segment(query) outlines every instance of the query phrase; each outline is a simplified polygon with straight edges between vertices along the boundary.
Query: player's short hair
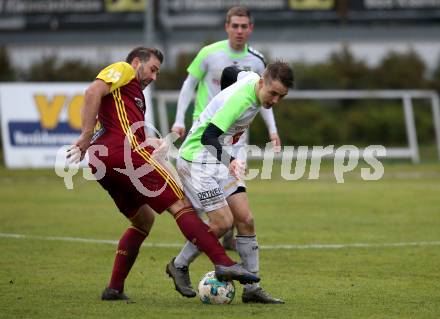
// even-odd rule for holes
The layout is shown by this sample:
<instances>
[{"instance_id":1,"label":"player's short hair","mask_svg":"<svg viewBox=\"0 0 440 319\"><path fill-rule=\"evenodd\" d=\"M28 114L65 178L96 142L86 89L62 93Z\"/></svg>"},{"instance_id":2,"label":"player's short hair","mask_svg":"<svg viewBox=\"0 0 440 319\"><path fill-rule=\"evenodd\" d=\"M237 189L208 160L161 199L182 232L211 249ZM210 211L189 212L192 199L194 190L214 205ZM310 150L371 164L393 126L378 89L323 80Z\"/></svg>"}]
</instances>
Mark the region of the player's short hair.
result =
<instances>
[{"instance_id":1,"label":"player's short hair","mask_svg":"<svg viewBox=\"0 0 440 319\"><path fill-rule=\"evenodd\" d=\"M231 17L236 16L241 16L248 17L251 24L252 22L252 17L250 11L245 7L239 6L235 6L231 8L230 8L227 13L226 16L226 23L230 23Z\"/></svg>"},{"instance_id":2,"label":"player's short hair","mask_svg":"<svg viewBox=\"0 0 440 319\"><path fill-rule=\"evenodd\" d=\"M231 65L224 68L222 72L220 82L221 90L223 90L231 85L237 81L238 75L243 70L239 68L239 67L235 65Z\"/></svg>"},{"instance_id":3,"label":"player's short hair","mask_svg":"<svg viewBox=\"0 0 440 319\"><path fill-rule=\"evenodd\" d=\"M292 70L288 63L281 60L276 60L275 62L268 64L263 74L264 81L270 81L277 80L281 82L286 88L293 88L294 84L294 75Z\"/></svg>"},{"instance_id":4,"label":"player's short hair","mask_svg":"<svg viewBox=\"0 0 440 319\"><path fill-rule=\"evenodd\" d=\"M163 60L163 55L161 51L155 48L140 47L136 47L128 54L126 58L126 62L130 64L136 57L140 59L141 61L146 62L150 59L151 55L155 56L162 64Z\"/></svg>"}]
</instances>

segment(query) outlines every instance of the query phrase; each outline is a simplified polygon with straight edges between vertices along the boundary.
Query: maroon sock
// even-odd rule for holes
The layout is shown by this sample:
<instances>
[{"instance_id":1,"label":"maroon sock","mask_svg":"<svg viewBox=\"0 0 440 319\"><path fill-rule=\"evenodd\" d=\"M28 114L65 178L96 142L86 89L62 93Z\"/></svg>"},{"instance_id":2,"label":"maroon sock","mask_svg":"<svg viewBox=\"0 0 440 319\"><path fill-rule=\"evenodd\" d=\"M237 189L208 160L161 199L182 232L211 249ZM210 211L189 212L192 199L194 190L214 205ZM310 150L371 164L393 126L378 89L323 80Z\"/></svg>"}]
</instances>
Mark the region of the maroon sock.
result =
<instances>
[{"instance_id":1,"label":"maroon sock","mask_svg":"<svg viewBox=\"0 0 440 319\"><path fill-rule=\"evenodd\" d=\"M148 234L138 229L131 225L124 233L119 241L110 282L108 287L115 289L120 292L122 292L124 288L124 283L127 276L135 261L139 251L140 246Z\"/></svg>"},{"instance_id":2,"label":"maroon sock","mask_svg":"<svg viewBox=\"0 0 440 319\"><path fill-rule=\"evenodd\" d=\"M181 231L185 236L189 240L208 256L214 265L222 265L229 266L236 263L228 257L224 249L212 231L197 215L192 207L185 207L176 213L174 217Z\"/></svg>"}]
</instances>

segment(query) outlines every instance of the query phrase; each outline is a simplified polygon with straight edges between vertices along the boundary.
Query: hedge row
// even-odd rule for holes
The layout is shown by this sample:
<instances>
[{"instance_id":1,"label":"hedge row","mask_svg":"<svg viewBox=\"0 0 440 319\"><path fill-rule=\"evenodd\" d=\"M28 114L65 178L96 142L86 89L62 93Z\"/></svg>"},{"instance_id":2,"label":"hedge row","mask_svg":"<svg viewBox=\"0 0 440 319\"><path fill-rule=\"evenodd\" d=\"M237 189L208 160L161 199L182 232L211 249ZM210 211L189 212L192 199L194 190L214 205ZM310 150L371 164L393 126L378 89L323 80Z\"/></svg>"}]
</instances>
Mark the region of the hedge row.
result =
<instances>
[{"instance_id":1,"label":"hedge row","mask_svg":"<svg viewBox=\"0 0 440 319\"><path fill-rule=\"evenodd\" d=\"M358 101L340 101L322 102L306 100L302 101L283 101L282 106L276 107L275 114L283 142L290 145L305 145L352 144L359 145L380 144L397 146L407 144L401 101L366 100ZM430 72L421 58L414 50L405 53L389 52L377 66L373 67L354 57L347 46L340 51L333 53L326 62L314 64L300 63L293 63L297 89L314 89L318 90L339 89L343 90L354 89L433 89L440 92L440 59L436 68ZM104 65L92 65L79 60L66 60L62 62L55 56L44 57L26 70L12 68L5 48L0 48L0 81L91 81ZM186 76L186 67L195 55L195 52L191 54L182 54L178 59L176 68L172 70L164 69L158 79L156 85L157 90L178 90ZM420 144L431 144L434 140L434 133L431 110L426 102L417 102L415 106L416 122ZM263 145L267 139L267 132L261 119L257 118L251 129L251 142Z\"/></svg>"}]
</instances>

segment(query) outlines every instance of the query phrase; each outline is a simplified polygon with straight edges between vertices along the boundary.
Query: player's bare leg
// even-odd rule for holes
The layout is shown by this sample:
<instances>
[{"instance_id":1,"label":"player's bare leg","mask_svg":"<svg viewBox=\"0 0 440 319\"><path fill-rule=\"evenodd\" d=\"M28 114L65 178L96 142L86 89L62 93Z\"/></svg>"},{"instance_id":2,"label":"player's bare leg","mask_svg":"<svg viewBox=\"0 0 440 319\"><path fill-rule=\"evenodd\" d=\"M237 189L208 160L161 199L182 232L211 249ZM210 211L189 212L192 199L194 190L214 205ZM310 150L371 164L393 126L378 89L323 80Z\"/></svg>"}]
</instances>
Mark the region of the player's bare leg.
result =
<instances>
[{"instance_id":1,"label":"player's bare leg","mask_svg":"<svg viewBox=\"0 0 440 319\"><path fill-rule=\"evenodd\" d=\"M227 250L236 251L236 242L234 234L234 227L232 227L223 235L222 242L223 247Z\"/></svg>"},{"instance_id":2,"label":"player's bare leg","mask_svg":"<svg viewBox=\"0 0 440 319\"><path fill-rule=\"evenodd\" d=\"M246 192L241 192L231 195L226 199L234 217L234 223L237 229L236 244L237 242L237 250L244 266L247 270L257 275L259 271L259 251L252 212L250 211L248 199ZM242 301L245 303L250 303L281 304L285 302L280 299L274 298L256 283L254 284L245 285L242 296Z\"/></svg>"}]
</instances>

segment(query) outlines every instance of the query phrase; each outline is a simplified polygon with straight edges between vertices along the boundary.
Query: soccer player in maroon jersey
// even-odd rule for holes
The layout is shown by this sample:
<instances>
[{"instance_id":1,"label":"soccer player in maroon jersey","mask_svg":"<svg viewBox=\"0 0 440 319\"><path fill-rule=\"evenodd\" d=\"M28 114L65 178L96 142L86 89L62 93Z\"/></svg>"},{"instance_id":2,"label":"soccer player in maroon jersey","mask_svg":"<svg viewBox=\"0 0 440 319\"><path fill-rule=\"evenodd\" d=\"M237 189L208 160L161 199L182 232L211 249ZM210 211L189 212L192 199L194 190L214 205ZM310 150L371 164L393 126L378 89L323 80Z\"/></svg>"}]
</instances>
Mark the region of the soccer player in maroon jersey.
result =
<instances>
[{"instance_id":1,"label":"soccer player in maroon jersey","mask_svg":"<svg viewBox=\"0 0 440 319\"><path fill-rule=\"evenodd\" d=\"M101 186L110 194L118 208L130 221L131 225L124 233L119 241L110 282L101 295L101 300L124 300L129 298L124 294L124 282L138 254L140 246L148 235L154 222L155 213L162 213L165 209L174 217L181 231L188 240L196 244L210 259L215 266L216 274L220 280L238 280L242 283L258 282L259 278L231 260L208 226L198 217L190 203L185 197L180 186L167 169L166 170L155 152L161 142L150 143L144 128L145 100L142 90L157 78L163 59L162 53L156 49L139 47L132 50L128 55L125 62L118 62L110 65L101 71L85 92L85 100L81 115L82 121L82 131L80 137L67 153L72 161L80 161L89 149L89 164Z\"/></svg>"}]
</instances>

